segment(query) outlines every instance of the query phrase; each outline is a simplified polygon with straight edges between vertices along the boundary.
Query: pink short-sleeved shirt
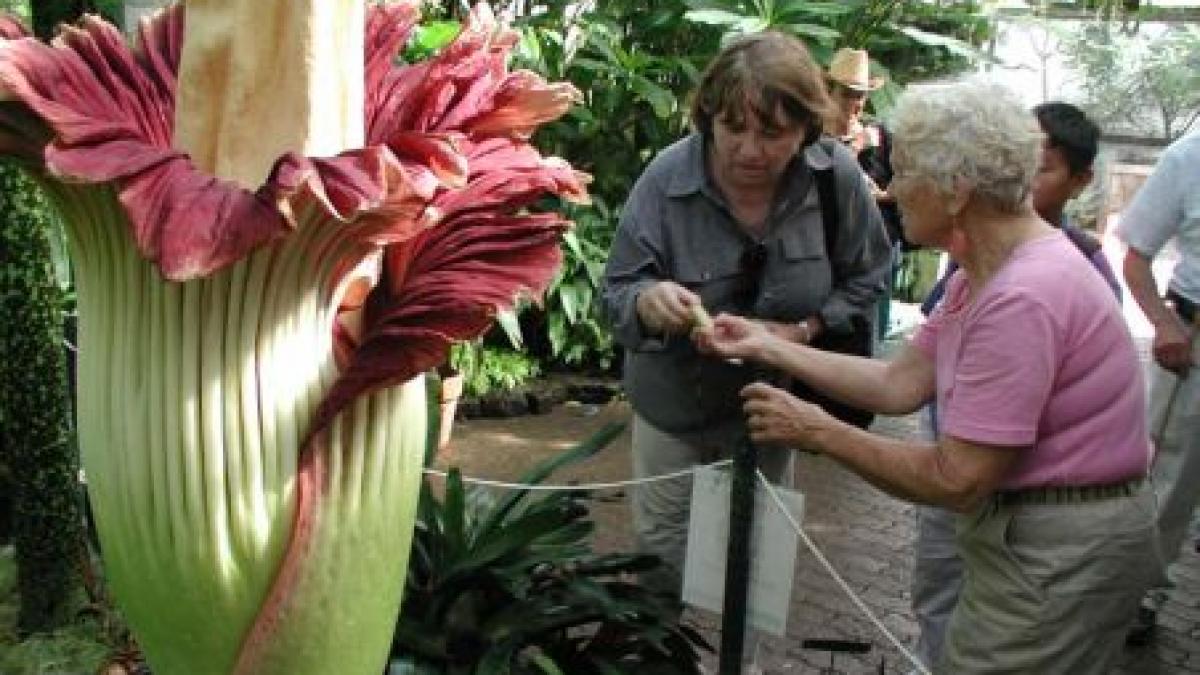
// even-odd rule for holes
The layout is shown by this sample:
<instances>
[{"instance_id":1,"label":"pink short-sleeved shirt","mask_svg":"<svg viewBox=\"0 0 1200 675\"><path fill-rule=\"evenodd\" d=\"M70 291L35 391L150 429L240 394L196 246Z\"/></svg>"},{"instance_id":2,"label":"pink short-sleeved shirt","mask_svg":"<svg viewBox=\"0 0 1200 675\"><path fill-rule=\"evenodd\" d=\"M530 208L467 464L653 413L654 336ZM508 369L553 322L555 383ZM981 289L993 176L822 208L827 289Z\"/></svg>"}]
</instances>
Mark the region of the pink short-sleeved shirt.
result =
<instances>
[{"instance_id":1,"label":"pink short-sleeved shirt","mask_svg":"<svg viewBox=\"0 0 1200 675\"><path fill-rule=\"evenodd\" d=\"M1001 489L1108 484L1144 475L1152 455L1145 422L1145 393L1135 349L1114 294L1063 234L1057 233L1020 245L996 275L969 301L969 278L960 270L950 281L944 301L914 337L913 344L935 362L937 402L942 433L975 443L1021 447L1021 455L1001 485Z\"/></svg>"}]
</instances>

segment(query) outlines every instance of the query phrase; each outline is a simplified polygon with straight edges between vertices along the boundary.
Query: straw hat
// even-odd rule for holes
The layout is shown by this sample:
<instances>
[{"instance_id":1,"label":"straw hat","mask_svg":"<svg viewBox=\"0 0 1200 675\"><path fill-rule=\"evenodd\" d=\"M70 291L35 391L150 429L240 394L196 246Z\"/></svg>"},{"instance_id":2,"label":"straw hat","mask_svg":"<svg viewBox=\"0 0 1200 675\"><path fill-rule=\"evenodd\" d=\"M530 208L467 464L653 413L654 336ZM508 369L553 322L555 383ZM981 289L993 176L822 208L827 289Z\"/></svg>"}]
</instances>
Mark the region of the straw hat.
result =
<instances>
[{"instance_id":1,"label":"straw hat","mask_svg":"<svg viewBox=\"0 0 1200 675\"><path fill-rule=\"evenodd\" d=\"M834 55L830 63L827 74L829 79L853 90L863 92L875 90L882 86L884 81L883 77L869 77L869 62L868 53L864 50L841 48Z\"/></svg>"}]
</instances>

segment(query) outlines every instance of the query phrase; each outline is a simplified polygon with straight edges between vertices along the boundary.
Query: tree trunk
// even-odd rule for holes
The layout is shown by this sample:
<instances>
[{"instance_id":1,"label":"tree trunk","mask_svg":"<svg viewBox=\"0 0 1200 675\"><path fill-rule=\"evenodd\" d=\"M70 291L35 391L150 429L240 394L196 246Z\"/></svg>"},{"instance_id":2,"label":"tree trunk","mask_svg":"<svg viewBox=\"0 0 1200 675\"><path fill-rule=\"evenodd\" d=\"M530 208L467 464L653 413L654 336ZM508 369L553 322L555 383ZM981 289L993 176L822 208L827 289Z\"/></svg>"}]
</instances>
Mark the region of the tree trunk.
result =
<instances>
[{"instance_id":1,"label":"tree trunk","mask_svg":"<svg viewBox=\"0 0 1200 675\"><path fill-rule=\"evenodd\" d=\"M0 335L0 404L4 421L0 429L0 443L12 482L12 532L18 565L19 629L24 633L49 631L66 619L70 599L78 582L77 568L84 550L78 496L77 457L68 392L62 328L61 295L54 276L50 253L48 211L36 185L16 165L0 164L0 315L5 316Z\"/></svg>"}]
</instances>

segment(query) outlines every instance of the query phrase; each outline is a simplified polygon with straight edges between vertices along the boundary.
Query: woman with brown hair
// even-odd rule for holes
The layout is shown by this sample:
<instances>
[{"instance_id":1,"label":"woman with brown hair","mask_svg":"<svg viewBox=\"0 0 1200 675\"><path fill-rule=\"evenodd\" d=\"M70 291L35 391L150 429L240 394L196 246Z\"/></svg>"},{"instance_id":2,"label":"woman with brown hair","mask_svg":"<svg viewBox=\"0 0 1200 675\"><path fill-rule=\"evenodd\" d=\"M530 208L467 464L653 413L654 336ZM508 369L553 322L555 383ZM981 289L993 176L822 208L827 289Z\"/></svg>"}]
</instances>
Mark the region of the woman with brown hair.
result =
<instances>
[{"instance_id":1,"label":"woman with brown hair","mask_svg":"<svg viewBox=\"0 0 1200 675\"><path fill-rule=\"evenodd\" d=\"M692 108L693 133L659 153L637 181L624 208L605 274L604 302L619 343L626 349L625 388L633 407L633 469L638 478L685 469L729 455L746 432L737 392L761 372L699 355L688 336L696 307L748 317L783 339L804 345L823 332L849 332L854 318L863 316L882 289L889 248L877 209L852 155L837 142L817 142L830 105L821 70L798 39L780 33L768 32L738 38L724 48L704 74ZM678 595L686 537L691 480L672 480L641 485L631 496L638 547L666 560L666 571L650 582ZM833 171L840 222L832 251L826 241L814 172ZM762 469L774 481L788 477L789 453L763 454Z\"/></svg>"}]
</instances>

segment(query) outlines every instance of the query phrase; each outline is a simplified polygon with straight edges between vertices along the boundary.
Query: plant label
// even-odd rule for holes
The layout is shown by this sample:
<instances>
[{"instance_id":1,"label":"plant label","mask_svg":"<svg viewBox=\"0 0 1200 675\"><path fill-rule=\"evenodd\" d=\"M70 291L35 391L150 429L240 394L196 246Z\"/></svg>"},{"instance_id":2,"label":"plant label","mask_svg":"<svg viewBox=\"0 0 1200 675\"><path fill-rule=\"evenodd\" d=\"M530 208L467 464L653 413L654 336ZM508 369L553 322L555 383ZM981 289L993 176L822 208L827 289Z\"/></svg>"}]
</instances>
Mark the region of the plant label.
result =
<instances>
[{"instance_id":1,"label":"plant label","mask_svg":"<svg viewBox=\"0 0 1200 675\"><path fill-rule=\"evenodd\" d=\"M702 467L694 474L687 550L684 565L683 601L718 614L722 612L729 527L730 473L724 468ZM799 535L781 512L775 502L760 484L756 490L754 522L751 537L751 571L747 621L753 628L778 636L784 636L791 597ZM804 497L802 493L775 487L797 524L803 522Z\"/></svg>"}]
</instances>

